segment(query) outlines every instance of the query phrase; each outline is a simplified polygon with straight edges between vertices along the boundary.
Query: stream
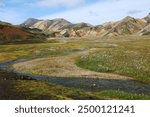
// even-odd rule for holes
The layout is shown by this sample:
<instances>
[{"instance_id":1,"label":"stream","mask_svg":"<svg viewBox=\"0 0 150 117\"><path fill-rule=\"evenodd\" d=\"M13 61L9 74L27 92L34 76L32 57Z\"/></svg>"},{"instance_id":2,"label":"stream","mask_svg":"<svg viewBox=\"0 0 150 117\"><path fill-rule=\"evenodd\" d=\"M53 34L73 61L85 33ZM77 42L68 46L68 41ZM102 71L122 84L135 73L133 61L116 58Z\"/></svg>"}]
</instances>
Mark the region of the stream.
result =
<instances>
[{"instance_id":1,"label":"stream","mask_svg":"<svg viewBox=\"0 0 150 117\"><path fill-rule=\"evenodd\" d=\"M78 88L90 91L108 90L113 90L129 92L134 93L150 95L150 85L148 84L141 83L133 80L121 80L103 79L85 78L66 78L52 77L40 75L36 75L23 72L17 71L12 67L11 66L16 63L27 61L29 60L23 59L19 59L21 60L16 60L8 61L1 63L0 64L0 70L4 69L8 71L8 73L11 72L16 73L18 75L25 77L29 77L36 80L41 81L48 81L48 82L57 84L68 87Z\"/></svg>"}]
</instances>

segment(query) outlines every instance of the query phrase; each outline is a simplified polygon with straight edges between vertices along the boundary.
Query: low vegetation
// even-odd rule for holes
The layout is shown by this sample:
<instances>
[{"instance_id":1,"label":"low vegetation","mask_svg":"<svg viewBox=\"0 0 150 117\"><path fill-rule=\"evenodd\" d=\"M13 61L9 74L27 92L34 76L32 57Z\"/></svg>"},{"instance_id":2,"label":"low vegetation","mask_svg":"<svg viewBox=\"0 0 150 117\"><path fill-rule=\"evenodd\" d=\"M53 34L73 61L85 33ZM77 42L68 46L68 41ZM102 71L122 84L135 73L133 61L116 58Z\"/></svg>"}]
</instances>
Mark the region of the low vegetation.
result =
<instances>
[{"instance_id":1,"label":"low vegetation","mask_svg":"<svg viewBox=\"0 0 150 117\"><path fill-rule=\"evenodd\" d=\"M71 52L80 50L81 48L82 50L82 45L79 45L71 43L70 44L62 42L59 43L59 40L58 42L43 43L26 44L18 44L0 45L0 59L1 63L3 61L19 59L24 58L30 58L43 57L50 56L63 55L63 54Z\"/></svg>"},{"instance_id":2,"label":"low vegetation","mask_svg":"<svg viewBox=\"0 0 150 117\"><path fill-rule=\"evenodd\" d=\"M98 39L69 39L71 40L63 39L49 39L46 43L23 44L18 44L0 45L0 62L11 60L15 60L26 59L27 61L19 63L13 65L15 69L29 73L41 75L61 77L69 77L81 78L85 77L92 78L97 78L102 77L108 79L123 79L121 78L136 80L146 83L150 83L150 73L149 75L150 67L149 61L150 59L150 54L149 49L150 45L149 36L137 37L132 36L124 37L123 37ZM94 91L75 88L67 87L56 84L49 83L44 81L27 80L13 79L17 76L3 71L0 71L0 93L1 91L0 98L3 99L150 99L150 97L148 94L136 93L130 93L126 91L114 90L96 90ZM114 75L118 73L120 75ZM11 77L7 79L8 76Z\"/></svg>"},{"instance_id":3,"label":"low vegetation","mask_svg":"<svg viewBox=\"0 0 150 117\"><path fill-rule=\"evenodd\" d=\"M150 45L150 41L148 40L140 39L136 40L138 39L134 40L130 40L129 42L120 42L115 44L119 45L115 48L108 48L102 49L92 54L90 54L86 56L81 56L80 59L78 59L77 65L83 68L88 69L93 71L111 73L118 74L128 76L135 78L135 80L138 80L146 83L150 83L150 62L149 64L150 57L150 53L149 49Z\"/></svg>"}]
</instances>

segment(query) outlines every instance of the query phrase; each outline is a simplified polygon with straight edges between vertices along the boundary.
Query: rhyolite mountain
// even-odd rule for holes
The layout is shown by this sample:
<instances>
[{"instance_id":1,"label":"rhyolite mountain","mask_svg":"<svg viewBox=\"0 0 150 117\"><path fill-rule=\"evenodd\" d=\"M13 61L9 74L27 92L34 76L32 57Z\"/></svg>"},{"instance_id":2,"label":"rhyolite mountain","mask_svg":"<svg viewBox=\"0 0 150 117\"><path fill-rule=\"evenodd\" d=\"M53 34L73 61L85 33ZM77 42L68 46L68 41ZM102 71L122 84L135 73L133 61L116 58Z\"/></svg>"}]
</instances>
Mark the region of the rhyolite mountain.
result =
<instances>
[{"instance_id":1,"label":"rhyolite mountain","mask_svg":"<svg viewBox=\"0 0 150 117\"><path fill-rule=\"evenodd\" d=\"M62 29L67 26L68 26L73 24L68 21L64 19L58 18L59 19L47 20L41 20L30 18L27 20L22 24L20 25L23 26L27 26L31 28L35 28L45 31L43 32L53 31L57 31Z\"/></svg>"},{"instance_id":2,"label":"rhyolite mountain","mask_svg":"<svg viewBox=\"0 0 150 117\"><path fill-rule=\"evenodd\" d=\"M142 35L149 34L149 28L150 18L150 14L147 14L149 15L143 18L139 19L138 19L128 16L123 19L119 21L113 22L108 22L101 25L96 26L90 25L92 24L82 23L74 24L64 19L43 20L33 19L35 18L30 18L20 25L23 26L34 29L39 29L43 31L46 34L52 37L81 37L99 36L110 36L129 35Z\"/></svg>"},{"instance_id":3,"label":"rhyolite mountain","mask_svg":"<svg viewBox=\"0 0 150 117\"><path fill-rule=\"evenodd\" d=\"M94 27L91 24L83 23L74 24L64 19L59 18L51 20L41 20L30 18L29 19L25 21L25 22L20 25L23 26L34 29L34 28L42 30L43 32L51 36L56 37L79 37L84 36L87 30L89 31L89 28Z\"/></svg>"},{"instance_id":4,"label":"rhyolite mountain","mask_svg":"<svg viewBox=\"0 0 150 117\"><path fill-rule=\"evenodd\" d=\"M120 21L116 22L115 25L113 25L111 29L109 29L107 33L104 35L113 36L122 35L135 34L141 30L147 25L147 21L146 21L143 19L136 19L132 17L128 16L126 17Z\"/></svg>"}]
</instances>

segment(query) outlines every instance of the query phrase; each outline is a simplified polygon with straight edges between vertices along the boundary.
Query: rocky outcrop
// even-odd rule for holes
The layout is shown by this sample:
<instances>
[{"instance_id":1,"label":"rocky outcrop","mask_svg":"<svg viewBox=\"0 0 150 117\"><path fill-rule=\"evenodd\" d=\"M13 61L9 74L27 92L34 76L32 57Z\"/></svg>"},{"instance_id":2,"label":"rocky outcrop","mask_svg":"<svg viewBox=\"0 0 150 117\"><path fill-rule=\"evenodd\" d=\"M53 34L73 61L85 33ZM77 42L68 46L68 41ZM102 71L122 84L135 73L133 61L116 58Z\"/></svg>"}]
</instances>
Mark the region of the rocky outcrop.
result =
<instances>
[{"instance_id":1,"label":"rocky outcrop","mask_svg":"<svg viewBox=\"0 0 150 117\"><path fill-rule=\"evenodd\" d=\"M142 29L139 33L139 35L149 35L150 33L150 23L149 25Z\"/></svg>"}]
</instances>

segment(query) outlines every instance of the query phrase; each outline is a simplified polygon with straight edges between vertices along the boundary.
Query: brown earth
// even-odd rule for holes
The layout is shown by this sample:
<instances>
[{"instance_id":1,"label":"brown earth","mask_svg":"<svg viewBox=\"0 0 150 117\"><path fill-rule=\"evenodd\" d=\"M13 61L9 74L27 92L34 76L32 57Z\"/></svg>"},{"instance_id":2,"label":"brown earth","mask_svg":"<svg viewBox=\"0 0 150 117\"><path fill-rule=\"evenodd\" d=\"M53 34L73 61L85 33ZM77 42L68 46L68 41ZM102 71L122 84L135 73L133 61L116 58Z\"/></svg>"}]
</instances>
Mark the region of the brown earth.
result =
<instances>
[{"instance_id":1,"label":"brown earth","mask_svg":"<svg viewBox=\"0 0 150 117\"><path fill-rule=\"evenodd\" d=\"M33 34L30 33L25 31L20 28L14 27L12 26L0 25L0 35L4 37L6 39L11 39L17 37L21 37L26 38L33 35Z\"/></svg>"}]
</instances>

